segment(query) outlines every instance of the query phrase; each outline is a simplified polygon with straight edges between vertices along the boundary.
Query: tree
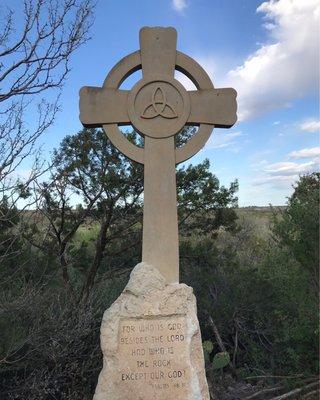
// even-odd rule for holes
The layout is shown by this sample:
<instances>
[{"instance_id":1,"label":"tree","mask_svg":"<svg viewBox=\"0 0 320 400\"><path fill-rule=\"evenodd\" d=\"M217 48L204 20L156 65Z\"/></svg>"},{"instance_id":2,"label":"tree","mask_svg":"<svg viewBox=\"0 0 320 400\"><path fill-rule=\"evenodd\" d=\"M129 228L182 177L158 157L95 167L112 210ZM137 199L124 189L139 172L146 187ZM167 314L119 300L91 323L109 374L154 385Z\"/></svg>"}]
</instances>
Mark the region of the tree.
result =
<instances>
[{"instance_id":1,"label":"tree","mask_svg":"<svg viewBox=\"0 0 320 400\"><path fill-rule=\"evenodd\" d=\"M109 260L108 267L116 258L118 265L112 271L113 275L118 270L124 269L140 251L141 232L138 227L142 213L141 203L142 185L142 168L137 163L133 163L116 150L102 129L84 129L77 134L66 137L62 142L59 149L54 152L50 181L46 183L39 183L35 193L37 200L38 218L46 223L47 230L33 228L29 237L33 244L45 252L55 256L62 274L63 281L75 301L87 300L93 286L97 274L100 269L105 258ZM89 240L85 238L77 248L74 239L80 228L89 230L90 226L96 233L95 237ZM91 257L87 253L85 259L82 254L83 248L89 246ZM71 283L70 274L72 270L76 271L76 278ZM75 201L81 202L79 206L75 207ZM135 139L135 134L131 134L131 140ZM104 271L109 268L105 266Z\"/></svg>"},{"instance_id":2,"label":"tree","mask_svg":"<svg viewBox=\"0 0 320 400\"><path fill-rule=\"evenodd\" d=\"M221 186L219 180L210 170L210 163L207 158L203 162L195 166L191 164L186 167L182 167L177 170L177 184L178 206L180 235L184 236L197 235L197 234L215 236L220 228L231 231L235 229L237 217L234 210L237 206L237 200L236 193L238 190L238 181L232 182L228 188Z\"/></svg>"},{"instance_id":3,"label":"tree","mask_svg":"<svg viewBox=\"0 0 320 400\"><path fill-rule=\"evenodd\" d=\"M9 7L0 7L3 13L1 17L0 38L0 102L1 106L0 119L0 199L4 196L9 197L9 202L16 203L20 197L27 197L27 188L32 180L40 173L39 159L35 150L36 142L39 137L54 121L58 108L59 93L65 81L70 70L70 59L75 50L89 39L88 35L92 20L93 2L89 0L21 0L21 10L14 11ZM34 157L29 176L17 183L17 169L29 155ZM33 115L34 124L30 129L26 122L28 112ZM38 97L46 95L50 100ZM20 11L22 12L22 24L20 20ZM0 218L7 218L4 214Z\"/></svg>"},{"instance_id":4,"label":"tree","mask_svg":"<svg viewBox=\"0 0 320 400\"><path fill-rule=\"evenodd\" d=\"M215 239L197 234L184 242L181 261L183 280L192 286L197 297L198 313L203 338L213 343L212 357L217 353L228 351L231 361L229 369L239 377L254 375L276 375L285 376L295 374L304 374L305 379L317 373L318 335L318 303L314 296L310 296L309 272L300 266L286 246L281 246L270 237L270 233L255 229L257 225L243 226L243 213L250 214L250 218L261 223L265 216L261 218L261 211L255 212L239 209L241 229L232 232L220 231Z\"/></svg>"},{"instance_id":5,"label":"tree","mask_svg":"<svg viewBox=\"0 0 320 400\"><path fill-rule=\"evenodd\" d=\"M45 252L51 251L58 261L64 282L74 298L87 299L98 276L107 273L106 279L129 270L141 259L141 243L143 188L143 169L141 165L132 162L122 155L110 142L102 129L85 129L75 135L66 137L54 154L51 181L40 185L37 190L38 218L46 221L47 231L41 233L42 228L33 228L31 241ZM190 229L197 227L197 231L211 234L223 226L230 229L236 217L227 207L235 204L234 194L238 188L235 182L229 189L220 186L219 182L209 170L210 166L206 159L201 165L178 169L177 176L178 204L181 236L187 236ZM83 240L81 245L75 245L75 240L80 228L88 231L89 227L96 232L89 244L87 239ZM130 132L127 137L141 146L140 140L135 132ZM76 270L72 277L78 276L71 284L70 273ZM75 208L75 197L82 205ZM90 248L90 256L84 249L84 245ZM43 242L39 244L39 237L43 237ZM43 223L37 225L43 227Z\"/></svg>"},{"instance_id":6,"label":"tree","mask_svg":"<svg viewBox=\"0 0 320 400\"><path fill-rule=\"evenodd\" d=\"M273 231L276 239L279 245L288 247L295 258L300 264L302 268L309 272L312 283L316 296L318 296L319 284L319 193L320 173L311 173L300 177L294 188L294 192L288 200L285 210L280 213L280 216L274 211L274 224Z\"/></svg>"},{"instance_id":7,"label":"tree","mask_svg":"<svg viewBox=\"0 0 320 400\"><path fill-rule=\"evenodd\" d=\"M59 108L59 95L70 70L70 59L75 50L89 39L89 30L92 23L93 1L88 0L20 0L21 8L14 11L2 3L0 10L0 71L0 237L1 263L9 262L13 265L22 262L20 257L24 251L19 236L18 222L25 216L24 210L34 201L30 196L30 184L44 172L44 164L37 149L37 140L54 121ZM23 176L19 171L22 167L25 171ZM32 124L27 122L32 118Z\"/></svg>"}]
</instances>

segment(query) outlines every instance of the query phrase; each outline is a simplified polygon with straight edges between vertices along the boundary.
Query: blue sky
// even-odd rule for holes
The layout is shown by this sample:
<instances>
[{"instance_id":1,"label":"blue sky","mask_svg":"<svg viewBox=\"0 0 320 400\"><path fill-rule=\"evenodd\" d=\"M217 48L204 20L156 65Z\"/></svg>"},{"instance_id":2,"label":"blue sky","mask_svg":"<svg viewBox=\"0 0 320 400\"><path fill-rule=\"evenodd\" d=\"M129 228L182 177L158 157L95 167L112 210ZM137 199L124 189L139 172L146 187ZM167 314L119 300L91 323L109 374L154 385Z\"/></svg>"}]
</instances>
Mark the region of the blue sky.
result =
<instances>
[{"instance_id":1,"label":"blue sky","mask_svg":"<svg viewBox=\"0 0 320 400\"><path fill-rule=\"evenodd\" d=\"M300 174L318 169L320 148L319 143L319 31L320 5L319 0L281 0L277 1L231 0L99 0L95 12L95 20L91 33L92 39L77 51L72 60L72 70L66 83L61 100L61 111L54 126L43 137L45 152L51 152L66 134L74 134L82 128L78 116L78 91L83 86L101 86L110 68L124 56L138 49L138 33L141 26L174 26L178 32L178 49L196 59L207 71L216 87L232 86L238 91L239 121L232 129L214 129L212 136L202 151L189 161L195 164L209 157L212 170L225 185L237 178L239 182L239 205L283 205L292 191L292 184ZM182 79L182 83L188 87L188 82Z\"/></svg>"}]
</instances>

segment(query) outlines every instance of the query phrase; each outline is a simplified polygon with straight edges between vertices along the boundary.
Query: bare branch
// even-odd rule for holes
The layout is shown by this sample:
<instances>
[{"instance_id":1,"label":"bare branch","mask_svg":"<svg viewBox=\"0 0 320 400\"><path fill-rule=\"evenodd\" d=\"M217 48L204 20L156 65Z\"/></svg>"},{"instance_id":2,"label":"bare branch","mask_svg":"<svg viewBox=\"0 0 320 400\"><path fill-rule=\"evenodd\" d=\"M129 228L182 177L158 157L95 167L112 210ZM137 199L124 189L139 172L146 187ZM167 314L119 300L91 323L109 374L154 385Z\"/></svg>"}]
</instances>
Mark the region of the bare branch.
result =
<instances>
[{"instance_id":1,"label":"bare branch","mask_svg":"<svg viewBox=\"0 0 320 400\"><path fill-rule=\"evenodd\" d=\"M51 88L61 88L70 69L70 56L77 48L89 39L88 33L92 23L92 12L93 4L91 0L68 0L60 1L54 0L44 1L24 0L24 10L25 22L19 38L12 38L13 11L9 10L7 23L3 27L0 33L0 82L2 86L0 90L0 103L16 96L37 94Z\"/></svg>"}]
</instances>

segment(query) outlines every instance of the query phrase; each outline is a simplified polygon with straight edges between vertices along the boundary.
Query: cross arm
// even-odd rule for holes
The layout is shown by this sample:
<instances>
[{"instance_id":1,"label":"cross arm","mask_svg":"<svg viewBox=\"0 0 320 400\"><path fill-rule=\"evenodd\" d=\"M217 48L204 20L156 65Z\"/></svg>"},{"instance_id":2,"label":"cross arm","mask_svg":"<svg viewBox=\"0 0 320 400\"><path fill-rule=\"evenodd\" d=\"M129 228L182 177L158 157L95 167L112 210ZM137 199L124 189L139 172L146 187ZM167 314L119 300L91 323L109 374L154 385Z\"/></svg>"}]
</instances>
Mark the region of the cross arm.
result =
<instances>
[{"instance_id":1,"label":"cross arm","mask_svg":"<svg viewBox=\"0 0 320 400\"><path fill-rule=\"evenodd\" d=\"M80 120L85 127L99 127L105 124L113 124L126 125L131 123L127 112L127 99L129 91L102 87L93 87L85 86L80 91Z\"/></svg>"},{"instance_id":2,"label":"cross arm","mask_svg":"<svg viewBox=\"0 0 320 400\"><path fill-rule=\"evenodd\" d=\"M221 89L207 89L188 92L190 96L191 106L191 111L187 124L205 124L214 125L218 127L223 127L227 128L233 126L237 119L236 110L237 112L237 105L236 100L237 92L231 88L225 88Z\"/></svg>"}]
</instances>

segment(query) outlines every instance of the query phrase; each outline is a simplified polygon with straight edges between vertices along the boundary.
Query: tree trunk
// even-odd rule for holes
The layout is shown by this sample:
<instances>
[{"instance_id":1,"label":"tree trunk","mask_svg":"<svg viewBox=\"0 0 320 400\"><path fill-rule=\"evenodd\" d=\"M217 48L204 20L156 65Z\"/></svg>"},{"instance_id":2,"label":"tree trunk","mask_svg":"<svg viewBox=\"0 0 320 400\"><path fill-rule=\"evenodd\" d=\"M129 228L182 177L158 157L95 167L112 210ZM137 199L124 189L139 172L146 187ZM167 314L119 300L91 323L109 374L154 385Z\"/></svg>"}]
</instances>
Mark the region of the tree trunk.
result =
<instances>
[{"instance_id":1,"label":"tree trunk","mask_svg":"<svg viewBox=\"0 0 320 400\"><path fill-rule=\"evenodd\" d=\"M103 258L103 254L106 247L107 241L107 232L109 228L112 216L112 208L105 211L106 215L102 221L98 237L96 242L94 258L90 268L80 296L80 301L83 299L85 303L87 301L94 283L97 272L101 264Z\"/></svg>"},{"instance_id":2,"label":"tree trunk","mask_svg":"<svg viewBox=\"0 0 320 400\"><path fill-rule=\"evenodd\" d=\"M214 321L210 315L208 317L209 325L212 327L216 340L221 351L222 352L227 352L227 351L221 337L218 329ZM230 360L229 366L233 375L236 377L236 371Z\"/></svg>"},{"instance_id":3,"label":"tree trunk","mask_svg":"<svg viewBox=\"0 0 320 400\"><path fill-rule=\"evenodd\" d=\"M75 302L76 300L76 298L74 290L72 286L67 268L68 265L65 255L66 246L61 246L60 249L59 259L62 273L62 277L64 284L64 285L71 296L73 301Z\"/></svg>"}]
</instances>

